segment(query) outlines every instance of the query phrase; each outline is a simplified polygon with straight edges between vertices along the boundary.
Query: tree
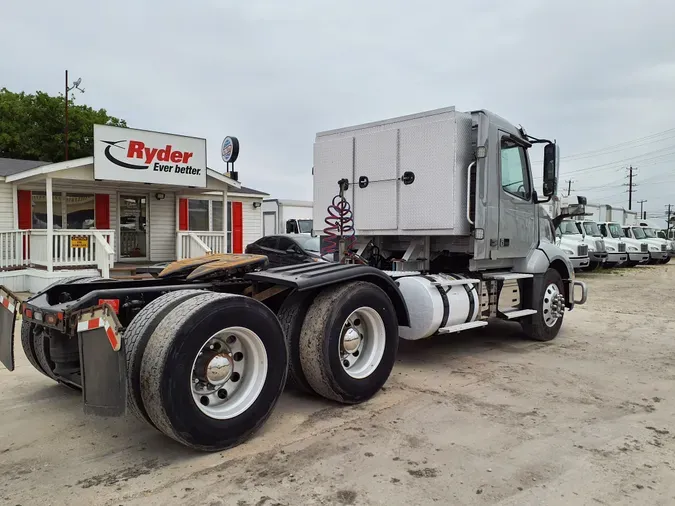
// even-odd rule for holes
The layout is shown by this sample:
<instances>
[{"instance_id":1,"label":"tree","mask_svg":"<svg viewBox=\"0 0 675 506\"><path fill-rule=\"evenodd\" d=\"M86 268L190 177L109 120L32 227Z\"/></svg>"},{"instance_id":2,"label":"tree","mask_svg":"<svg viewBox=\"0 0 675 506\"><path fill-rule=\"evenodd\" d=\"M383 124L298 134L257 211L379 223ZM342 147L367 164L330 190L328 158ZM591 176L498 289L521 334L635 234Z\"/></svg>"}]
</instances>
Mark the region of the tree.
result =
<instances>
[{"instance_id":1,"label":"tree","mask_svg":"<svg viewBox=\"0 0 675 506\"><path fill-rule=\"evenodd\" d=\"M34 94L15 93L4 88L0 90L0 157L56 162L65 160L65 105L63 95L53 96L39 91ZM70 160L93 155L93 124L103 124L121 127L127 126L125 121L108 115L105 109L95 110L85 105L74 104L72 96L69 100L69 115L68 143Z\"/></svg>"}]
</instances>

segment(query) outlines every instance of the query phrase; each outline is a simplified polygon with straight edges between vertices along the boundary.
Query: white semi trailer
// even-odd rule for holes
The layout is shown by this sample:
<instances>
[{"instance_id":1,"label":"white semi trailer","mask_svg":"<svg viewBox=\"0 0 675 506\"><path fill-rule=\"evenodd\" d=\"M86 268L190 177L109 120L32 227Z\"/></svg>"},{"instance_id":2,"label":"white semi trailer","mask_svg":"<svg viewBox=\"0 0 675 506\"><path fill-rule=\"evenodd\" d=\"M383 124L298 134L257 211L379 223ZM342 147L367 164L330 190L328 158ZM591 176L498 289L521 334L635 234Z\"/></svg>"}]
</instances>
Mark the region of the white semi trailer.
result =
<instances>
[{"instance_id":1,"label":"white semi trailer","mask_svg":"<svg viewBox=\"0 0 675 506\"><path fill-rule=\"evenodd\" d=\"M10 372L14 369L14 328L20 312L21 346L34 368L47 377L81 390L86 413L117 417L129 411L183 445L206 451L222 450L243 442L265 423L288 381L298 388L344 404L361 403L374 396L388 379L396 360L399 338L418 339L486 326L491 318L518 321L527 337L546 342L558 335L566 310L586 301L587 287L574 277L574 269L563 252L551 242L552 229L564 215L542 219L539 204L556 194L559 151L555 143L528 136L524 130L485 110L462 112L450 108L317 134L314 147L314 231L328 236L340 254L338 263L326 262L268 269L265 255L213 255L171 263L156 278L136 281L78 277L54 285L20 303L14 293L0 286L0 360ZM535 142L544 144L543 195L533 189L528 150Z\"/></svg>"},{"instance_id":2,"label":"white semi trailer","mask_svg":"<svg viewBox=\"0 0 675 506\"><path fill-rule=\"evenodd\" d=\"M303 234L311 234L313 226L312 219L313 203L310 201L266 199L262 203L263 219L263 235L288 234L298 233Z\"/></svg>"}]
</instances>

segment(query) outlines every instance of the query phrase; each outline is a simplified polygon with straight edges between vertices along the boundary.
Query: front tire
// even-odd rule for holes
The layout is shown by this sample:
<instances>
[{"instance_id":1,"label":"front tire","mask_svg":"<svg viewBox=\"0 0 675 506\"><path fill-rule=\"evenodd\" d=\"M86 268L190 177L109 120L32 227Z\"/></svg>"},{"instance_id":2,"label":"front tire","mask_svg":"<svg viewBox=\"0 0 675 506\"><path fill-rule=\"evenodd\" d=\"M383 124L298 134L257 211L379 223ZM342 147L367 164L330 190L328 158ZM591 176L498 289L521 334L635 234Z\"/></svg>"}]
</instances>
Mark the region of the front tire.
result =
<instances>
[{"instance_id":1,"label":"front tire","mask_svg":"<svg viewBox=\"0 0 675 506\"><path fill-rule=\"evenodd\" d=\"M210 293L191 298L176 306L159 324L148 341L142 358L140 379L142 400L148 415L156 427L168 436L191 448L207 451L218 451L238 445L255 433L270 415L284 388L287 372L288 358L282 330L277 318L265 305L253 299L238 295Z\"/></svg>"},{"instance_id":2,"label":"front tire","mask_svg":"<svg viewBox=\"0 0 675 506\"><path fill-rule=\"evenodd\" d=\"M398 347L398 323L394 306L385 292L374 284L359 281L346 283L325 289L318 295L307 313L300 337L300 357L303 371L312 389L320 395L342 403L351 404L362 402L376 394L388 379L394 364Z\"/></svg>"},{"instance_id":3,"label":"front tire","mask_svg":"<svg viewBox=\"0 0 675 506\"><path fill-rule=\"evenodd\" d=\"M550 341L556 337L562 325L564 314L564 287L562 279L558 271L549 268L545 274L542 285L542 289L538 295L535 295L537 302L535 309L537 309L537 313L523 320L521 325L524 332L529 338L539 341Z\"/></svg>"}]
</instances>

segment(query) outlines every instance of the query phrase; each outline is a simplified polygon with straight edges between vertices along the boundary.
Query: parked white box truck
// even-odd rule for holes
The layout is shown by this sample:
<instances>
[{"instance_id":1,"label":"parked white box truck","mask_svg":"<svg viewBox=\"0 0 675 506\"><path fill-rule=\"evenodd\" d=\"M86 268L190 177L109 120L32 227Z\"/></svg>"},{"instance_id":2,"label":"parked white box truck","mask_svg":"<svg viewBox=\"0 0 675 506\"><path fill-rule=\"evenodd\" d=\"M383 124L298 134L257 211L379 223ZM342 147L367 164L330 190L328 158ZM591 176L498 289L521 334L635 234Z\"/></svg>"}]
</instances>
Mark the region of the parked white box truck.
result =
<instances>
[{"instance_id":1,"label":"parked white box truck","mask_svg":"<svg viewBox=\"0 0 675 506\"><path fill-rule=\"evenodd\" d=\"M286 234L294 233L311 234L313 225L312 215L313 213L313 203L310 201L266 199L262 203L263 217L263 235Z\"/></svg>"}]
</instances>

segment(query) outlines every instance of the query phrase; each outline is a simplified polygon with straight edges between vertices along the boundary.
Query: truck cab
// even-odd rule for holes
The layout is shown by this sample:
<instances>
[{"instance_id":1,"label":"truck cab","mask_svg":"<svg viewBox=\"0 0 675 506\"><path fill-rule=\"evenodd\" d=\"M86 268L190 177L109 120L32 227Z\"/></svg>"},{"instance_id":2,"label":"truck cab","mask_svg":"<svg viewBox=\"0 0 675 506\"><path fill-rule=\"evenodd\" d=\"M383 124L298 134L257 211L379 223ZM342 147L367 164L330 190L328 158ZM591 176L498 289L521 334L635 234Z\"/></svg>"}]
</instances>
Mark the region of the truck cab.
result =
<instances>
[{"instance_id":1,"label":"truck cab","mask_svg":"<svg viewBox=\"0 0 675 506\"><path fill-rule=\"evenodd\" d=\"M624 240L625 239L625 235L620 224L613 222L606 222L598 224L600 231L604 238L605 245L608 255L606 263L606 267L613 267L623 265L628 261L627 246Z\"/></svg>"},{"instance_id":2,"label":"truck cab","mask_svg":"<svg viewBox=\"0 0 675 506\"><path fill-rule=\"evenodd\" d=\"M576 225L579 231L586 239L589 244L589 254L590 264L589 269L594 270L603 266L607 260L608 255L603 237L596 222L591 220L584 220L580 221L576 221Z\"/></svg>"},{"instance_id":3,"label":"truck cab","mask_svg":"<svg viewBox=\"0 0 675 506\"><path fill-rule=\"evenodd\" d=\"M589 253L595 250L595 241L586 241L585 237L580 231L573 220L569 219L564 219L558 226L556 230L556 243L568 257L575 270L578 270L589 267L590 263Z\"/></svg>"},{"instance_id":4,"label":"truck cab","mask_svg":"<svg viewBox=\"0 0 675 506\"><path fill-rule=\"evenodd\" d=\"M648 245L648 250L650 258L649 261L650 264L656 264L663 263L669 259L670 257L668 250L668 241L658 238L651 228L644 226L634 225L632 226L625 226L623 229L627 237L638 240Z\"/></svg>"}]
</instances>

